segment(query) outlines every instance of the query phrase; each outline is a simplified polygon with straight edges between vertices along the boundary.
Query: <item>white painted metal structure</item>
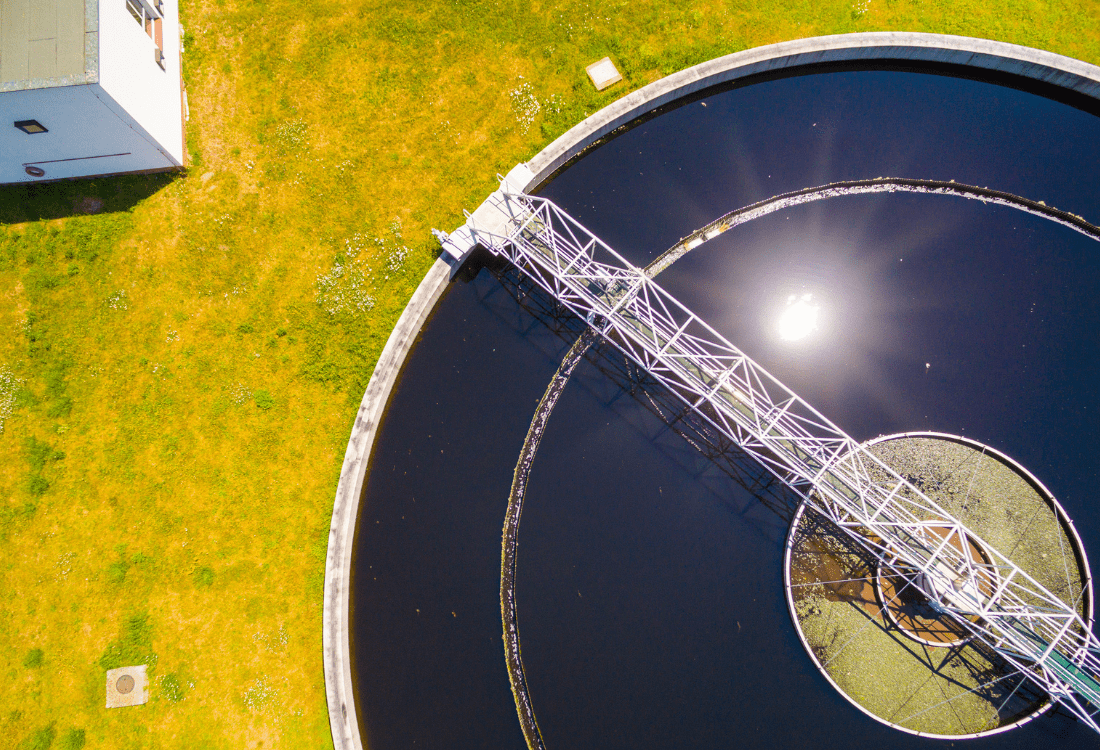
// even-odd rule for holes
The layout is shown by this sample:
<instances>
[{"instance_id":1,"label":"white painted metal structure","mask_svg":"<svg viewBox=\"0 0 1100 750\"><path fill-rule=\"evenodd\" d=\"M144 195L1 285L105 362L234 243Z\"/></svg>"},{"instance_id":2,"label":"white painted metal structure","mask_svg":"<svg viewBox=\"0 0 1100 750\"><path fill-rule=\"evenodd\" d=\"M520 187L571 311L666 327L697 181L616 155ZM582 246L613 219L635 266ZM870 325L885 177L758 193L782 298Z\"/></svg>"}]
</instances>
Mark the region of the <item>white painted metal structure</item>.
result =
<instances>
[{"instance_id":1,"label":"white painted metal structure","mask_svg":"<svg viewBox=\"0 0 1100 750\"><path fill-rule=\"evenodd\" d=\"M461 261L477 244L511 261L565 306L578 315L769 470L777 478L886 564L920 571L923 592L935 606L964 626L1091 728L1100 734L1100 644L1073 602L1063 602L777 380L622 257L549 200L522 193L531 176L523 165L513 170L494 193L450 236L439 234L445 250ZM971 541L990 553L990 563L971 556Z\"/></svg>"}]
</instances>

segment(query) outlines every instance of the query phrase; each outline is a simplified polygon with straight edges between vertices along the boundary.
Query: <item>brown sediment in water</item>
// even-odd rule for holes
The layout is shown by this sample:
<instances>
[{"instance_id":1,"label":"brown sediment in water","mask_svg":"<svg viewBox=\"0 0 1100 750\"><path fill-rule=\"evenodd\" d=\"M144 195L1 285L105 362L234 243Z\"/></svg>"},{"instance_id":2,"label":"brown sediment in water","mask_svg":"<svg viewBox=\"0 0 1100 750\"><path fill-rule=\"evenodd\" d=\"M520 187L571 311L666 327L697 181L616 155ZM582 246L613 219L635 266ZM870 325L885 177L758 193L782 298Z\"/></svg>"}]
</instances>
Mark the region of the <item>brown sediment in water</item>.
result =
<instances>
[{"instance_id":1,"label":"brown sediment in water","mask_svg":"<svg viewBox=\"0 0 1100 750\"><path fill-rule=\"evenodd\" d=\"M838 549L830 549L825 539L808 538L797 568L792 567L792 583L796 586L818 586L818 593L830 602L843 602L857 606L874 616L878 610L874 582L874 567L860 558L847 558Z\"/></svg>"}]
</instances>

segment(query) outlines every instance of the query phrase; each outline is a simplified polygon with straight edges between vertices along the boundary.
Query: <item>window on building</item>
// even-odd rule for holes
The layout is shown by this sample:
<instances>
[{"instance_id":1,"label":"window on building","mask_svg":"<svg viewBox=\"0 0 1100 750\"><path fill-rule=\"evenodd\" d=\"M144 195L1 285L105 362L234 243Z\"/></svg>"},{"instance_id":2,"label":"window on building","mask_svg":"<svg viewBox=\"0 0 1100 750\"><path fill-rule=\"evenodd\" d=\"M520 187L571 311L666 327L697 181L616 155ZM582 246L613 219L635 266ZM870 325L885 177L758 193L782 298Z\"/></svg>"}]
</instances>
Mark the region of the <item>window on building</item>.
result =
<instances>
[{"instance_id":1,"label":"window on building","mask_svg":"<svg viewBox=\"0 0 1100 750\"><path fill-rule=\"evenodd\" d=\"M155 45L154 55L156 63L164 70L165 66L163 52L163 25L162 21L163 11L162 0L125 0L127 10L153 41Z\"/></svg>"}]
</instances>

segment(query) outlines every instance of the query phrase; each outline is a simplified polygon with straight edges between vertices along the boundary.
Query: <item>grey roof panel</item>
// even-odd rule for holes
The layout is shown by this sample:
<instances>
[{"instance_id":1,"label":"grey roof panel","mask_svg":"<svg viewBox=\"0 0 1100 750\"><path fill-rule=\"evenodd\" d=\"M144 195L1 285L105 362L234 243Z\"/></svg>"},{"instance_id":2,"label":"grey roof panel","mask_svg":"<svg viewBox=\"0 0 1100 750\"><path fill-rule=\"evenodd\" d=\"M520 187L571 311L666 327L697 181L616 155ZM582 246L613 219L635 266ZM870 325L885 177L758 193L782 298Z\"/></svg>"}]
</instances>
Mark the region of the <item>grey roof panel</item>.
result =
<instances>
[{"instance_id":1,"label":"grey roof panel","mask_svg":"<svg viewBox=\"0 0 1100 750\"><path fill-rule=\"evenodd\" d=\"M29 2L25 0L0 0L0 82L28 79L28 20Z\"/></svg>"},{"instance_id":2,"label":"grey roof panel","mask_svg":"<svg viewBox=\"0 0 1100 750\"><path fill-rule=\"evenodd\" d=\"M0 0L0 90L46 87L60 84L61 78L71 82L74 76L84 76L86 71L85 58L86 17L98 17L98 3L94 0Z\"/></svg>"},{"instance_id":3,"label":"grey roof panel","mask_svg":"<svg viewBox=\"0 0 1100 750\"><path fill-rule=\"evenodd\" d=\"M34 0L27 17L28 40L33 41L56 38L58 0Z\"/></svg>"}]
</instances>

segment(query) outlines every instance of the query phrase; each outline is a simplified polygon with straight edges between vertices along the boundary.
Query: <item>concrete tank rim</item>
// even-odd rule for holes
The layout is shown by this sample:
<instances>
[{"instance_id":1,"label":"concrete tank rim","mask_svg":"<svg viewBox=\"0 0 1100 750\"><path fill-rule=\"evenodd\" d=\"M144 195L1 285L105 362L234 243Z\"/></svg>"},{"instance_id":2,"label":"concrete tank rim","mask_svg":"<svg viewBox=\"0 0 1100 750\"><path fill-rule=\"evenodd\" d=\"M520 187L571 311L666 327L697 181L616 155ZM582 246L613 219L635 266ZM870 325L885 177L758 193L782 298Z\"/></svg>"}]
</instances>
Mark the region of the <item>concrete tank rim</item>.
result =
<instances>
[{"instance_id":1,"label":"concrete tank rim","mask_svg":"<svg viewBox=\"0 0 1100 750\"><path fill-rule=\"evenodd\" d=\"M630 93L583 120L526 162L534 176L525 188L530 191L550 178L557 170L619 128L657 108L699 91L760 73L833 62L899 60L921 64L939 62L1020 76L1100 100L1100 67L1076 59L1028 47L977 38L914 32L872 32L815 37L787 41L741 51L692 66ZM434 263L412 296L385 345L364 394L351 431L334 500L326 560L322 621L322 642L326 697L333 743L336 750L362 750L352 677L349 632L350 577L355 527L363 485L376 434L398 376L420 330L449 284L451 267L441 258Z\"/></svg>"},{"instance_id":2,"label":"concrete tank rim","mask_svg":"<svg viewBox=\"0 0 1100 750\"><path fill-rule=\"evenodd\" d=\"M823 36L780 42L726 55L679 71L628 94L585 119L550 144L526 164L535 176L528 189L540 185L562 167L612 133L659 107L703 90L759 74L825 63L891 61L913 63L940 63L1010 75L1047 84L1100 101L1100 67L1077 59L1029 47L979 38L918 32L883 31Z\"/></svg>"}]
</instances>

